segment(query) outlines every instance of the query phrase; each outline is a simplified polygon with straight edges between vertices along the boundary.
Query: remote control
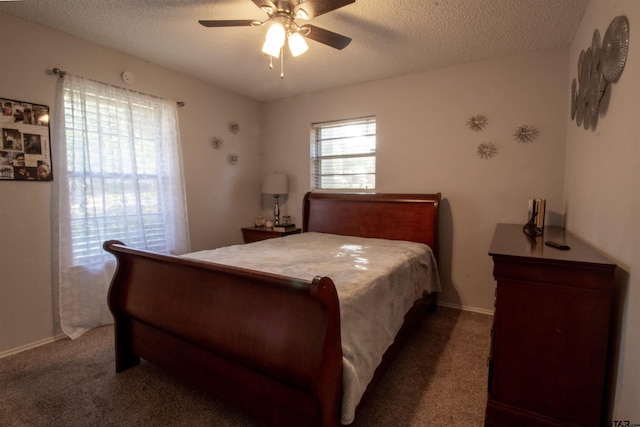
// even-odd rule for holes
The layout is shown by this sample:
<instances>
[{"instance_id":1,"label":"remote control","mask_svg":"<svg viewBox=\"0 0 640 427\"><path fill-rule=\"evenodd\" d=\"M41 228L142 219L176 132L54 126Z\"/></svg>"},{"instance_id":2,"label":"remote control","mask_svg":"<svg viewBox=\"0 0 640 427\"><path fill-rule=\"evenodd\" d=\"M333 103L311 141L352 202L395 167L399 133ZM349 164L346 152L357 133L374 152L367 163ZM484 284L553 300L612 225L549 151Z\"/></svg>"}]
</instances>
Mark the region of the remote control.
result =
<instances>
[{"instance_id":1,"label":"remote control","mask_svg":"<svg viewBox=\"0 0 640 427\"><path fill-rule=\"evenodd\" d=\"M553 247L560 250L570 250L570 246L569 246L565 244L561 244L554 241L546 241L545 244L549 246Z\"/></svg>"}]
</instances>

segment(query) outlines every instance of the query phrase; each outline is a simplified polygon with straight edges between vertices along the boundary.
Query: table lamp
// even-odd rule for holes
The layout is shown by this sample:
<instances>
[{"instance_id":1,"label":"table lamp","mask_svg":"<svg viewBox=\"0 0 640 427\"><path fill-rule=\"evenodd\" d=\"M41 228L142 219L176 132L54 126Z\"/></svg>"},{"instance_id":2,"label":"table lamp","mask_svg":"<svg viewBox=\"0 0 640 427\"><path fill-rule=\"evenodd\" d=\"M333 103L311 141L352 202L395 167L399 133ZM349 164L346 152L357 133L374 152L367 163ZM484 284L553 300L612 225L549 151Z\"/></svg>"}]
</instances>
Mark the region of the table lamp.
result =
<instances>
[{"instance_id":1,"label":"table lamp","mask_svg":"<svg viewBox=\"0 0 640 427\"><path fill-rule=\"evenodd\" d=\"M282 173L267 173L264 178L262 188L262 194L272 194L275 200L274 211L274 226L280 226L280 215L278 199L280 195L288 194L288 184L287 175Z\"/></svg>"}]
</instances>

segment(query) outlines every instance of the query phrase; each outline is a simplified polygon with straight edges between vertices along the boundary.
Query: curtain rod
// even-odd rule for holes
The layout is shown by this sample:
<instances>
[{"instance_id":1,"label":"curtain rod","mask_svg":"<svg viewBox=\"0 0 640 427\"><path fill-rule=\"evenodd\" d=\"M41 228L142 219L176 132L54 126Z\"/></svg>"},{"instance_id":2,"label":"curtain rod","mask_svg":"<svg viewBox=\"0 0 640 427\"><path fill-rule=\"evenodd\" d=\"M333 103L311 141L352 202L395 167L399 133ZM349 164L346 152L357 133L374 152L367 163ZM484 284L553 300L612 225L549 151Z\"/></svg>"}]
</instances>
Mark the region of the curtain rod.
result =
<instances>
[{"instance_id":1,"label":"curtain rod","mask_svg":"<svg viewBox=\"0 0 640 427\"><path fill-rule=\"evenodd\" d=\"M61 78L64 78L67 74L67 72L56 67L53 67L51 71L53 75L57 75ZM148 94L141 92L125 88L123 88L127 90L149 96L151 96L156 98L160 98L159 97L154 95ZM185 106L185 102L183 101L176 101L177 106L179 107L183 107Z\"/></svg>"}]
</instances>

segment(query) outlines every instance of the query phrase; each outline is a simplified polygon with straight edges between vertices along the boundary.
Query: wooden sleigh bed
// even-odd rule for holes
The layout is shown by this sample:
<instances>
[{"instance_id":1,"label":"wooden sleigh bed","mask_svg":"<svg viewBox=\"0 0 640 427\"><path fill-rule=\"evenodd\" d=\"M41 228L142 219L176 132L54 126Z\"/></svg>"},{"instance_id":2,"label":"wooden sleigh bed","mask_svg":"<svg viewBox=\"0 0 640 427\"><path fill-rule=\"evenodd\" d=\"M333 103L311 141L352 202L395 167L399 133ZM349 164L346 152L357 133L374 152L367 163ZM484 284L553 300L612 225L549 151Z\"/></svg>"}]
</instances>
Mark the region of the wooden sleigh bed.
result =
<instances>
[{"instance_id":1,"label":"wooden sleigh bed","mask_svg":"<svg viewBox=\"0 0 640 427\"><path fill-rule=\"evenodd\" d=\"M286 426L340 426L343 389L343 355L341 333L340 303L334 282L318 270L317 276L303 279L130 248L117 241L106 241L103 248L117 258L117 266L108 295L108 304L114 318L116 371L120 372L138 364L142 358L167 370L221 399L227 400L269 425ZM303 231L425 243L438 258L438 217L440 194L342 194L306 193L303 207ZM409 332L428 311L435 309L437 293L423 293L405 315L404 322L393 343L385 353L365 394L372 388Z\"/></svg>"}]
</instances>

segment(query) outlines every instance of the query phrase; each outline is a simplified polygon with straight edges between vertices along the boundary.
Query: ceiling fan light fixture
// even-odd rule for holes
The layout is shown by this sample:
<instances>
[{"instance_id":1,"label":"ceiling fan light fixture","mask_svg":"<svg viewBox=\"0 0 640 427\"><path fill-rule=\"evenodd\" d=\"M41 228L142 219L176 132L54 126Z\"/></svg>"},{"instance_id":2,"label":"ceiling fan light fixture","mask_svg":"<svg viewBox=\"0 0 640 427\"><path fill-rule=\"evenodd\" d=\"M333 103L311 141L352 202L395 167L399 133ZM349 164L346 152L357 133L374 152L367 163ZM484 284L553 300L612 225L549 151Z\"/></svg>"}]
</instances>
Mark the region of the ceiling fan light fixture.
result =
<instances>
[{"instance_id":1,"label":"ceiling fan light fixture","mask_svg":"<svg viewBox=\"0 0 640 427\"><path fill-rule=\"evenodd\" d=\"M265 41L263 45L262 51L263 53L276 58L279 58L280 54L281 48L272 44L269 43L269 41Z\"/></svg>"},{"instance_id":2,"label":"ceiling fan light fixture","mask_svg":"<svg viewBox=\"0 0 640 427\"><path fill-rule=\"evenodd\" d=\"M294 32L289 34L288 41L289 48L293 56L296 57L302 54L308 50L308 45L302 36L299 32Z\"/></svg>"},{"instance_id":3,"label":"ceiling fan light fixture","mask_svg":"<svg viewBox=\"0 0 640 427\"><path fill-rule=\"evenodd\" d=\"M278 22L274 22L270 27L267 33L265 42L262 49L262 52L274 57L278 58L280 54L280 51L283 46L285 42L286 35L285 30L283 25Z\"/></svg>"}]
</instances>

